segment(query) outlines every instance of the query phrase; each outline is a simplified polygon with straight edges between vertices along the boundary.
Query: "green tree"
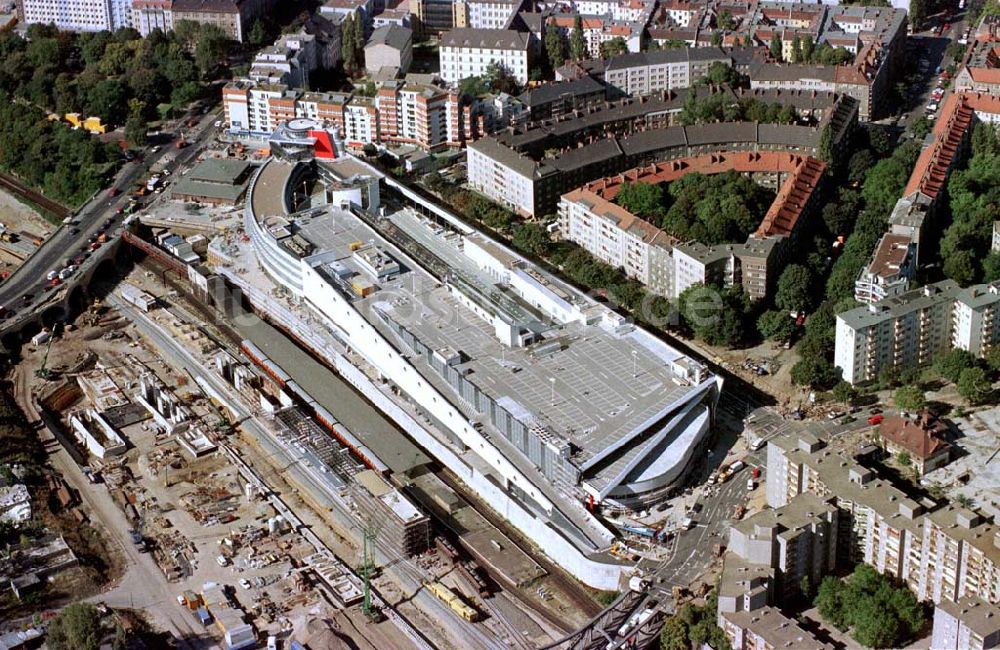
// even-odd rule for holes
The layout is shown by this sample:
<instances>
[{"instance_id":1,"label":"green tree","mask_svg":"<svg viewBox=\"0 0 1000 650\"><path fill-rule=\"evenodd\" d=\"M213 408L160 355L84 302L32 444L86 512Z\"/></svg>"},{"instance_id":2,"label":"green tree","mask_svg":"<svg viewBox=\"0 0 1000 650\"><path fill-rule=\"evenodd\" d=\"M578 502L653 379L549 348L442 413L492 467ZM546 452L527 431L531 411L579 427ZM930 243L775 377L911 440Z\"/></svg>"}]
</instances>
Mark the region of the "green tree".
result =
<instances>
[{"instance_id":1,"label":"green tree","mask_svg":"<svg viewBox=\"0 0 1000 650\"><path fill-rule=\"evenodd\" d=\"M131 147L140 148L146 146L148 125L144 116L145 112L145 103L137 99L133 99L129 101L129 114L124 126L125 136L126 140Z\"/></svg>"},{"instance_id":2,"label":"green tree","mask_svg":"<svg viewBox=\"0 0 1000 650\"><path fill-rule=\"evenodd\" d=\"M958 382L964 370L971 368L975 365L975 359L971 353L961 349L955 348L940 356L934 363L934 368L935 372L950 382L954 383Z\"/></svg>"},{"instance_id":3,"label":"green tree","mask_svg":"<svg viewBox=\"0 0 1000 650\"><path fill-rule=\"evenodd\" d=\"M523 222L515 225L513 231L512 243L517 248L530 254L542 257L548 252L551 241L544 227L538 223L532 222Z\"/></svg>"},{"instance_id":4,"label":"green tree","mask_svg":"<svg viewBox=\"0 0 1000 650\"><path fill-rule=\"evenodd\" d=\"M249 44L255 47L259 47L267 43L268 39L267 32L261 20L257 18L254 22L248 34L248 39Z\"/></svg>"},{"instance_id":5,"label":"green tree","mask_svg":"<svg viewBox=\"0 0 1000 650\"><path fill-rule=\"evenodd\" d=\"M633 214L647 219L659 216L663 213L663 205L664 197L662 185L640 182L624 182L615 198L615 202Z\"/></svg>"},{"instance_id":6,"label":"green tree","mask_svg":"<svg viewBox=\"0 0 1000 650\"><path fill-rule=\"evenodd\" d=\"M803 61L802 43L800 38L797 34L793 39L791 57L792 61L791 62L796 64L804 62Z\"/></svg>"},{"instance_id":7,"label":"green tree","mask_svg":"<svg viewBox=\"0 0 1000 650\"><path fill-rule=\"evenodd\" d=\"M920 30L927 16L926 0L910 0L908 11L910 23L915 33Z\"/></svg>"},{"instance_id":8,"label":"green tree","mask_svg":"<svg viewBox=\"0 0 1000 650\"><path fill-rule=\"evenodd\" d=\"M721 47L723 43L723 36L722 32L717 31L713 31L711 37L711 45L715 47Z\"/></svg>"},{"instance_id":9,"label":"green tree","mask_svg":"<svg viewBox=\"0 0 1000 650\"><path fill-rule=\"evenodd\" d=\"M846 381L841 381L833 386L832 391L833 396L838 402L849 403L856 397L856 391L852 385Z\"/></svg>"},{"instance_id":10,"label":"green tree","mask_svg":"<svg viewBox=\"0 0 1000 650\"><path fill-rule=\"evenodd\" d=\"M740 286L734 286L726 289L698 283L686 289L678 298L678 310L683 324L694 333L696 337L708 344L735 348L745 337L745 317L749 309L749 298Z\"/></svg>"},{"instance_id":11,"label":"green tree","mask_svg":"<svg viewBox=\"0 0 1000 650\"><path fill-rule=\"evenodd\" d=\"M578 13L574 18L573 26L570 38L570 56L576 61L584 60L587 56L587 47L582 26L582 18Z\"/></svg>"},{"instance_id":12,"label":"green tree","mask_svg":"<svg viewBox=\"0 0 1000 650\"><path fill-rule=\"evenodd\" d=\"M1000 371L1000 346L992 346L987 352L984 358L985 362L991 371L996 372Z\"/></svg>"},{"instance_id":13,"label":"green tree","mask_svg":"<svg viewBox=\"0 0 1000 650\"><path fill-rule=\"evenodd\" d=\"M702 81L709 84L716 85L728 85L734 87L742 85L744 80L742 75L732 66L724 62L716 61L710 64ZM724 96L723 92L718 94L720 98Z\"/></svg>"},{"instance_id":14,"label":"green tree","mask_svg":"<svg viewBox=\"0 0 1000 650\"><path fill-rule=\"evenodd\" d=\"M100 620L100 616L95 606L89 603L74 603L63 609L50 623L47 632L47 644L53 650L98 650L102 636Z\"/></svg>"},{"instance_id":15,"label":"green tree","mask_svg":"<svg viewBox=\"0 0 1000 650\"><path fill-rule=\"evenodd\" d=\"M933 123L929 118L922 116L914 122L910 127L910 131L914 138L918 140L923 140L933 129Z\"/></svg>"},{"instance_id":16,"label":"green tree","mask_svg":"<svg viewBox=\"0 0 1000 650\"><path fill-rule=\"evenodd\" d=\"M775 30L772 35L769 46L769 51L770 55L774 60L779 62L783 60L783 48L782 39L779 31Z\"/></svg>"},{"instance_id":17,"label":"green tree","mask_svg":"<svg viewBox=\"0 0 1000 650\"><path fill-rule=\"evenodd\" d=\"M771 310L763 313L758 319L757 326L759 333L765 338L778 341L787 341L794 335L795 329L795 321L789 316L788 312L780 310Z\"/></svg>"},{"instance_id":18,"label":"green tree","mask_svg":"<svg viewBox=\"0 0 1000 650\"><path fill-rule=\"evenodd\" d=\"M964 398L969 404L974 405L982 403L988 395L992 387L987 377L985 370L977 366L966 368L962 370L957 383L956 388L960 396Z\"/></svg>"},{"instance_id":19,"label":"green tree","mask_svg":"<svg viewBox=\"0 0 1000 650\"><path fill-rule=\"evenodd\" d=\"M807 35L803 37L801 45L802 55L802 62L807 63L813 62L812 61L815 49L814 41L811 35Z\"/></svg>"},{"instance_id":20,"label":"green tree","mask_svg":"<svg viewBox=\"0 0 1000 650\"><path fill-rule=\"evenodd\" d=\"M926 406L926 399L923 391L915 385L906 385L900 387L895 390L893 398L895 406L900 409L906 411L918 411Z\"/></svg>"},{"instance_id":21,"label":"green tree","mask_svg":"<svg viewBox=\"0 0 1000 650\"><path fill-rule=\"evenodd\" d=\"M813 280L809 269L799 264L789 264L779 278L775 295L775 303L777 307L789 312L794 311L805 310L809 308L815 291L812 286Z\"/></svg>"},{"instance_id":22,"label":"green tree","mask_svg":"<svg viewBox=\"0 0 1000 650\"><path fill-rule=\"evenodd\" d=\"M101 117L104 122L114 125L122 124L126 118L127 104L127 92L122 82L114 79L105 79L94 86L88 95L87 102L87 112Z\"/></svg>"},{"instance_id":23,"label":"green tree","mask_svg":"<svg viewBox=\"0 0 1000 650\"><path fill-rule=\"evenodd\" d=\"M841 581L832 576L827 576L822 580L814 603L821 617L828 623L842 632L848 629L848 619L844 604Z\"/></svg>"},{"instance_id":24,"label":"green tree","mask_svg":"<svg viewBox=\"0 0 1000 650\"><path fill-rule=\"evenodd\" d=\"M493 61L486 68L483 80L493 92L500 93L507 93L513 95L520 94L521 89L517 81L508 68L498 61Z\"/></svg>"},{"instance_id":25,"label":"green tree","mask_svg":"<svg viewBox=\"0 0 1000 650\"><path fill-rule=\"evenodd\" d=\"M230 40L227 34L214 24L202 24L200 30L194 53L194 61L203 76L207 78L226 62L230 45Z\"/></svg>"},{"instance_id":26,"label":"green tree","mask_svg":"<svg viewBox=\"0 0 1000 650\"><path fill-rule=\"evenodd\" d=\"M912 463L912 459L909 453L905 450L898 452L896 460L903 467L910 467Z\"/></svg>"},{"instance_id":27,"label":"green tree","mask_svg":"<svg viewBox=\"0 0 1000 650\"><path fill-rule=\"evenodd\" d=\"M548 58L550 66L554 70L562 66L566 60L566 54L565 45L559 31L554 24L550 24L546 30L544 42L546 54Z\"/></svg>"},{"instance_id":28,"label":"green tree","mask_svg":"<svg viewBox=\"0 0 1000 650\"><path fill-rule=\"evenodd\" d=\"M730 10L728 9L723 9L718 16L718 25L724 30L729 31L733 31L737 28L736 22Z\"/></svg>"},{"instance_id":29,"label":"green tree","mask_svg":"<svg viewBox=\"0 0 1000 650\"><path fill-rule=\"evenodd\" d=\"M627 43L623 37L617 36L600 44L600 53L601 57L607 59L625 54L628 50Z\"/></svg>"},{"instance_id":30,"label":"green tree","mask_svg":"<svg viewBox=\"0 0 1000 650\"><path fill-rule=\"evenodd\" d=\"M459 89L461 93L470 97L479 97L490 93L490 88L482 77L478 76L471 76L460 80L458 83Z\"/></svg>"},{"instance_id":31,"label":"green tree","mask_svg":"<svg viewBox=\"0 0 1000 650\"><path fill-rule=\"evenodd\" d=\"M795 385L808 386L821 390L831 388L841 379L840 373L830 360L821 356L800 359L794 364L790 372L790 378Z\"/></svg>"},{"instance_id":32,"label":"green tree","mask_svg":"<svg viewBox=\"0 0 1000 650\"><path fill-rule=\"evenodd\" d=\"M691 646L688 636L689 630L688 626L680 616L674 615L667 619L661 632L660 637L660 646L661 650L690 650Z\"/></svg>"},{"instance_id":33,"label":"green tree","mask_svg":"<svg viewBox=\"0 0 1000 650\"><path fill-rule=\"evenodd\" d=\"M341 24L341 54L343 61L345 70L350 73L356 72L360 66L356 50L354 44L355 40L354 35L358 28L354 13L349 13L344 19Z\"/></svg>"}]
</instances>

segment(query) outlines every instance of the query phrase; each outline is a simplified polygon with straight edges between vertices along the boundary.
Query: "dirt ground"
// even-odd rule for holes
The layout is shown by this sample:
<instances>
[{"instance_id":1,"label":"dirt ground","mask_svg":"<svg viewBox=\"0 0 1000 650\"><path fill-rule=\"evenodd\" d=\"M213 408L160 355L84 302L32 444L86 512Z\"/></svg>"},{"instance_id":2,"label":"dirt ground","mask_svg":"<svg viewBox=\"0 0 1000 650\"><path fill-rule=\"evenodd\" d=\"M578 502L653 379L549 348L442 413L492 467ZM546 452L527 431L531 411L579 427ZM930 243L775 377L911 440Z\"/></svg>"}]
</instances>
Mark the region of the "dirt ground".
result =
<instances>
[{"instance_id":1,"label":"dirt ground","mask_svg":"<svg viewBox=\"0 0 1000 650\"><path fill-rule=\"evenodd\" d=\"M21 202L13 195L0 189L0 222L9 230L16 232L24 231L46 237L56 228L49 222L34 209ZM0 249L0 271L11 271L21 262L18 258Z\"/></svg>"}]
</instances>

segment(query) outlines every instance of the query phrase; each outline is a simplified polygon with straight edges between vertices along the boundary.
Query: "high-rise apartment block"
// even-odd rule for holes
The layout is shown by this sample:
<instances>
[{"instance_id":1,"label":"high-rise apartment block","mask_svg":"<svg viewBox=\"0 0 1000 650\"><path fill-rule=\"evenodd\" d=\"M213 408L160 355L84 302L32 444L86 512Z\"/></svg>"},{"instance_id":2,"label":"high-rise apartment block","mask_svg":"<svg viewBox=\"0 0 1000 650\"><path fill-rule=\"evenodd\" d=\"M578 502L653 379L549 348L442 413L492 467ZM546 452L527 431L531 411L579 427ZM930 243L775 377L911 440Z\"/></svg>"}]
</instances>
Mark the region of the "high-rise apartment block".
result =
<instances>
[{"instance_id":1,"label":"high-rise apartment block","mask_svg":"<svg viewBox=\"0 0 1000 650\"><path fill-rule=\"evenodd\" d=\"M881 372L891 372L928 365L939 355L953 348L959 348L981 357L1000 340L1000 326L995 315L1000 301L1000 283L996 282L962 289L953 281L946 280L838 314L837 319L834 364L841 369L843 379L853 384L877 380Z\"/></svg>"}]
</instances>

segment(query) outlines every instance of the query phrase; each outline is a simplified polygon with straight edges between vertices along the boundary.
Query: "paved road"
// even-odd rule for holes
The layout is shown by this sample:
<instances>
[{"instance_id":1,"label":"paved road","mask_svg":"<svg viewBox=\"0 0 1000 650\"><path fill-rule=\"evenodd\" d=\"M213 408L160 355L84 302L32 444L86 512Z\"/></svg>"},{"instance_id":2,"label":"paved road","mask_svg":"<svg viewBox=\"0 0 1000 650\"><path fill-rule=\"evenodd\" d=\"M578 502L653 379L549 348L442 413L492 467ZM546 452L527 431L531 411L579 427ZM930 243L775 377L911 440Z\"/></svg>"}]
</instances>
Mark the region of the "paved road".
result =
<instances>
[{"instance_id":1,"label":"paved road","mask_svg":"<svg viewBox=\"0 0 1000 650\"><path fill-rule=\"evenodd\" d=\"M947 68L951 60L945 60L946 48L954 40L959 38L968 26L962 13L952 22L948 31L940 36L934 34L938 21L928 21L934 28L909 36L907 57L916 57L919 64L926 61L926 71L919 73L921 81L908 87L908 95L904 98L902 110L906 111L906 117L898 122L899 126L906 129L925 115L925 108L929 101L931 93L936 86L940 75L935 72L938 67ZM947 90L942 100L948 95Z\"/></svg>"},{"instance_id":2,"label":"paved road","mask_svg":"<svg viewBox=\"0 0 1000 650\"><path fill-rule=\"evenodd\" d=\"M184 130L190 146L178 152L172 148L172 142L161 147L156 154L147 152L144 160L126 163L118 173L112 186L122 191L117 197L110 197L111 188L101 191L74 216L78 225L58 228L0 287L0 305L6 306L10 313L36 308L48 297L46 277L50 271L64 268L66 259L83 255L90 238L102 231L119 227L125 215L116 213L118 208L124 208L129 199L129 190L134 182L144 174L146 168L172 157L165 165L172 171L187 164L201 151L205 143L215 131L213 124L218 117L213 111L202 117L198 126Z\"/></svg>"}]
</instances>

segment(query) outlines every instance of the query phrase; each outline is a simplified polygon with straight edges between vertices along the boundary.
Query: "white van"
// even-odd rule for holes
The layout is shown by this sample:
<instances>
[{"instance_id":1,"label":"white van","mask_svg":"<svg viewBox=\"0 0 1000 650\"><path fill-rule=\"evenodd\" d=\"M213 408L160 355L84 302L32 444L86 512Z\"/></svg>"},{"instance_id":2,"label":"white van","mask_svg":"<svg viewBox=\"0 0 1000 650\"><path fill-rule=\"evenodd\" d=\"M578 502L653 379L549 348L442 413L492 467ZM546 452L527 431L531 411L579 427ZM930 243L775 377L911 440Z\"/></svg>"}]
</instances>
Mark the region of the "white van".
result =
<instances>
[{"instance_id":1,"label":"white van","mask_svg":"<svg viewBox=\"0 0 1000 650\"><path fill-rule=\"evenodd\" d=\"M217 558L217 562L220 567L224 567L228 566L229 562L227 558L223 555L219 555Z\"/></svg>"}]
</instances>

